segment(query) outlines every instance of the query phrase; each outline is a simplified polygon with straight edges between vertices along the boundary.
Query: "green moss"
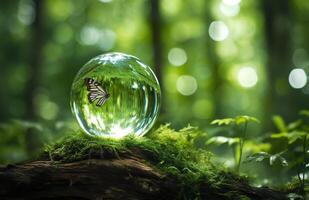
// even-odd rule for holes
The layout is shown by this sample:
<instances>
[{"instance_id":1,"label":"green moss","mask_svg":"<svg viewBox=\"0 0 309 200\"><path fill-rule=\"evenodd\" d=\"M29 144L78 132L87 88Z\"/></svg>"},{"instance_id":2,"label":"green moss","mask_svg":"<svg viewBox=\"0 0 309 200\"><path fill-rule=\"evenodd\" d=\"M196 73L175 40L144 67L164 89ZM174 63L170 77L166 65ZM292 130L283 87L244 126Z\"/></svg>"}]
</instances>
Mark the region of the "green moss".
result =
<instances>
[{"instance_id":1,"label":"green moss","mask_svg":"<svg viewBox=\"0 0 309 200\"><path fill-rule=\"evenodd\" d=\"M241 178L235 176L229 173L226 173L221 169L216 168L210 163L211 153L203 149L196 148L194 145L194 139L204 134L194 127L187 127L178 131L171 129L169 125L165 125L150 133L145 137L138 138L134 137L126 137L120 140L115 139L94 137L88 136L82 133L72 134L53 144L46 146L44 153L45 157L58 162L70 162L87 159L95 157L112 157L116 158L127 153L138 150L146 159L150 163L163 173L177 178L183 189L181 195L191 199L199 196L200 183L206 184L213 189L219 188L223 184L233 184L232 181L242 181Z\"/></svg>"}]
</instances>

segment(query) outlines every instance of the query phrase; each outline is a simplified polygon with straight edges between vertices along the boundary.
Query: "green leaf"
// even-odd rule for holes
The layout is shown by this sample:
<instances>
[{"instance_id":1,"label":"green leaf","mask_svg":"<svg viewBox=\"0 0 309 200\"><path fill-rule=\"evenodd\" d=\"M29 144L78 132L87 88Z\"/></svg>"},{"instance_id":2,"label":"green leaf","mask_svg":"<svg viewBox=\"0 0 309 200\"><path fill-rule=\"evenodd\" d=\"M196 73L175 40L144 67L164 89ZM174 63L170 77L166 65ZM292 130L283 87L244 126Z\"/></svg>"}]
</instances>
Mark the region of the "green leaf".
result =
<instances>
[{"instance_id":1,"label":"green leaf","mask_svg":"<svg viewBox=\"0 0 309 200\"><path fill-rule=\"evenodd\" d=\"M309 110L301 110L299 114L302 115L307 116L305 117L309 117Z\"/></svg>"},{"instance_id":2,"label":"green leaf","mask_svg":"<svg viewBox=\"0 0 309 200\"><path fill-rule=\"evenodd\" d=\"M275 154L272 155L266 152L259 152L257 153L256 153L247 157L245 161L246 162L250 162L254 161L257 162L261 162L266 159L269 159L269 164L272 165L276 162L278 162L283 166L288 166L288 164L287 160L281 155L285 152L282 152Z\"/></svg>"},{"instance_id":3,"label":"green leaf","mask_svg":"<svg viewBox=\"0 0 309 200\"><path fill-rule=\"evenodd\" d=\"M272 119L277 129L281 132L287 132L287 128L285 123L282 117L278 115L274 115Z\"/></svg>"},{"instance_id":4,"label":"green leaf","mask_svg":"<svg viewBox=\"0 0 309 200\"><path fill-rule=\"evenodd\" d=\"M287 196L289 200L293 200L298 199L300 200L305 198L301 195L294 193L289 193Z\"/></svg>"},{"instance_id":5,"label":"green leaf","mask_svg":"<svg viewBox=\"0 0 309 200\"><path fill-rule=\"evenodd\" d=\"M282 138L286 138L288 139L288 143L291 144L298 140L298 139L302 139L307 133L302 131L293 131L291 132L285 132L274 134L271 135L271 138L276 138L274 139Z\"/></svg>"},{"instance_id":6,"label":"green leaf","mask_svg":"<svg viewBox=\"0 0 309 200\"><path fill-rule=\"evenodd\" d=\"M254 161L256 162L260 162L264 160L269 158L271 155L266 152L259 152L257 153L256 153L247 157L245 161L246 162L250 162Z\"/></svg>"},{"instance_id":7,"label":"green leaf","mask_svg":"<svg viewBox=\"0 0 309 200\"><path fill-rule=\"evenodd\" d=\"M223 125L227 125L234 124L239 125L245 123L251 122L260 123L260 122L257 118L245 115L241 116L237 116L234 118L230 118L216 119L211 122L211 124L218 124L219 126Z\"/></svg>"},{"instance_id":8,"label":"green leaf","mask_svg":"<svg viewBox=\"0 0 309 200\"><path fill-rule=\"evenodd\" d=\"M302 125L303 121L302 120L298 120L296 121L295 121L291 123L288 124L287 129L290 131L292 131L298 128Z\"/></svg>"},{"instance_id":9,"label":"green leaf","mask_svg":"<svg viewBox=\"0 0 309 200\"><path fill-rule=\"evenodd\" d=\"M273 165L276 161L278 162L283 166L288 166L288 164L287 160L283 157L281 155L285 152L281 152L277 154L275 154L269 157L269 161L270 165Z\"/></svg>"},{"instance_id":10,"label":"green leaf","mask_svg":"<svg viewBox=\"0 0 309 200\"><path fill-rule=\"evenodd\" d=\"M266 152L270 150L271 146L271 144L270 143L258 142L257 142L253 140L246 140L246 147L252 152Z\"/></svg>"},{"instance_id":11,"label":"green leaf","mask_svg":"<svg viewBox=\"0 0 309 200\"><path fill-rule=\"evenodd\" d=\"M233 119L235 119L235 123L238 125L250 122L260 123L260 122L257 118L245 115L241 116L237 116Z\"/></svg>"},{"instance_id":12,"label":"green leaf","mask_svg":"<svg viewBox=\"0 0 309 200\"><path fill-rule=\"evenodd\" d=\"M291 132L288 134L289 136L288 138L289 144L295 143L294 142L299 139L303 139L303 137L308 133L301 131L295 131Z\"/></svg>"},{"instance_id":13,"label":"green leaf","mask_svg":"<svg viewBox=\"0 0 309 200\"><path fill-rule=\"evenodd\" d=\"M222 119L216 119L211 122L212 126L214 124L218 124L219 126L224 125L229 125L235 123L235 120L232 118L226 118Z\"/></svg>"},{"instance_id":14,"label":"green leaf","mask_svg":"<svg viewBox=\"0 0 309 200\"><path fill-rule=\"evenodd\" d=\"M271 135L271 138L279 139L280 138L289 138L289 136L287 132L282 132L280 133L275 133Z\"/></svg>"},{"instance_id":15,"label":"green leaf","mask_svg":"<svg viewBox=\"0 0 309 200\"><path fill-rule=\"evenodd\" d=\"M224 144L228 144L230 146L234 144L239 142L239 138L232 138L221 136L216 136L214 137L213 137L208 140L207 139L206 145L213 144L219 145Z\"/></svg>"},{"instance_id":16,"label":"green leaf","mask_svg":"<svg viewBox=\"0 0 309 200\"><path fill-rule=\"evenodd\" d=\"M189 123L188 126L183 128L179 130L180 134L186 134L187 138L186 136L187 141L193 142L197 137L198 139L198 136L207 136L207 133L202 131L198 129L198 127L191 126Z\"/></svg>"}]
</instances>

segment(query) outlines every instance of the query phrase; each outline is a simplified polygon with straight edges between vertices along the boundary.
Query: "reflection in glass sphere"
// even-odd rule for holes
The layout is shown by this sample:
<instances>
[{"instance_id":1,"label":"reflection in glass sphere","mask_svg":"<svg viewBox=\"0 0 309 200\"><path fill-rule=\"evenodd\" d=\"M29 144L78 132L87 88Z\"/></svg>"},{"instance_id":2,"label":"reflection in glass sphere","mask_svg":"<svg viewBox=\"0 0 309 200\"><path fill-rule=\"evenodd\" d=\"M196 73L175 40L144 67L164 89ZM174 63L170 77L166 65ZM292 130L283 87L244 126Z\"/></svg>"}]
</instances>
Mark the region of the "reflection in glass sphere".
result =
<instances>
[{"instance_id":1,"label":"reflection in glass sphere","mask_svg":"<svg viewBox=\"0 0 309 200\"><path fill-rule=\"evenodd\" d=\"M107 136L115 138L120 138L130 134L141 136L145 134L151 128L155 121L159 108L161 91L158 81L150 67L144 64L136 57L120 53L108 53L96 57L92 59L82 67L76 76L72 85L71 94L71 108L79 124L85 132L91 135L102 136Z\"/></svg>"}]
</instances>

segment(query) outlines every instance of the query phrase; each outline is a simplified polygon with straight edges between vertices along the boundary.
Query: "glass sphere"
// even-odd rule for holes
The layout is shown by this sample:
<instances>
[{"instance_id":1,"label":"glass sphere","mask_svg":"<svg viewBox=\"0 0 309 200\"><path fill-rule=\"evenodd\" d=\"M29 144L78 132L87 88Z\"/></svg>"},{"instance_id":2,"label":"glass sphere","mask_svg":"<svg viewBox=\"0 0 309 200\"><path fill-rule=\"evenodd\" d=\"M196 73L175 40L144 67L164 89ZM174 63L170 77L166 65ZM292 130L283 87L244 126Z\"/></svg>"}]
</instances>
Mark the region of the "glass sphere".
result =
<instances>
[{"instance_id":1,"label":"glass sphere","mask_svg":"<svg viewBox=\"0 0 309 200\"><path fill-rule=\"evenodd\" d=\"M137 58L133 56L120 53L109 53L97 56L84 65L77 74L73 82L71 90L71 109L81 127L87 134L95 136L107 136L115 138L120 138L130 134L138 136L142 136L151 128L154 123L158 113L160 102L160 98L161 92L159 83L151 68L143 63Z\"/></svg>"}]
</instances>

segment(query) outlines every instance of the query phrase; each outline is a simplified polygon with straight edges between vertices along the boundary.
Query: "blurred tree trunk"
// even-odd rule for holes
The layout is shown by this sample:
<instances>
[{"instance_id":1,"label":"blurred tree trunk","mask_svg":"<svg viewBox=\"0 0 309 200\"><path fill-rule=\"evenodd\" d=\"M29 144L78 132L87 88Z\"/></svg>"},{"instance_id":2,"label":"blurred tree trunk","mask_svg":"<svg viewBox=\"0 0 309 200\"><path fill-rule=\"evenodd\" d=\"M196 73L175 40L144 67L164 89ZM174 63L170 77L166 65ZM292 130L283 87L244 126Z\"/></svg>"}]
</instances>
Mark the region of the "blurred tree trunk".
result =
<instances>
[{"instance_id":1,"label":"blurred tree trunk","mask_svg":"<svg viewBox=\"0 0 309 200\"><path fill-rule=\"evenodd\" d=\"M291 66L292 68L291 57L291 26L290 19L291 21L290 1L286 0L274 0L276 1L262 0L262 9L264 17L265 40L266 44L266 68L268 83L268 91L266 95L265 116L265 123L269 122L272 114L279 114L283 116L287 119L291 119L291 116L298 111L295 107L295 97L292 92L288 82L288 77Z\"/></svg>"},{"instance_id":2,"label":"blurred tree trunk","mask_svg":"<svg viewBox=\"0 0 309 200\"><path fill-rule=\"evenodd\" d=\"M161 24L160 9L159 4L160 4L159 0L150 0L150 17L151 31L152 37L153 57L153 61L155 69L156 74L160 82L161 81L162 81L161 73L162 59L162 54L161 35Z\"/></svg>"},{"instance_id":3,"label":"blurred tree trunk","mask_svg":"<svg viewBox=\"0 0 309 200\"><path fill-rule=\"evenodd\" d=\"M34 98L36 94L36 90L39 84L40 70L42 58L43 36L42 20L43 12L43 6L44 0L33 0L34 10L34 15L35 15L33 23L31 27L31 35L32 33L31 41L30 58L28 72L28 80L26 84L25 91L26 113L26 119L31 120L35 120L37 116L36 115L36 108ZM33 134L33 130L29 129L27 132L26 138L28 153L32 153L35 148L36 143Z\"/></svg>"},{"instance_id":4,"label":"blurred tree trunk","mask_svg":"<svg viewBox=\"0 0 309 200\"><path fill-rule=\"evenodd\" d=\"M222 99L221 88L223 81L219 71L219 65L220 65L218 56L216 52L216 42L210 38L209 33L208 35L208 30L211 22L214 21L212 16L211 15L211 1L205 1L206 3L205 8L205 23L206 27L205 27L206 49L206 61L210 67L211 68L212 76L211 90L214 97L213 96L214 112L214 116L212 117L217 118L224 117L221 109L219 108L222 108L222 104L221 99Z\"/></svg>"},{"instance_id":5,"label":"blurred tree trunk","mask_svg":"<svg viewBox=\"0 0 309 200\"><path fill-rule=\"evenodd\" d=\"M150 14L149 19L150 17L151 34L152 40L153 56L153 62L156 75L161 86L162 87L163 86L162 79L163 81L162 74L162 52L161 33L161 25L160 0L150 0ZM165 112L164 111L164 99L162 95L161 102L162 106L161 107L161 113Z\"/></svg>"}]
</instances>

